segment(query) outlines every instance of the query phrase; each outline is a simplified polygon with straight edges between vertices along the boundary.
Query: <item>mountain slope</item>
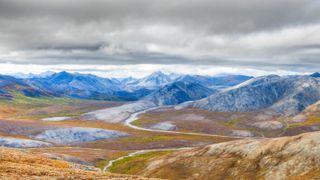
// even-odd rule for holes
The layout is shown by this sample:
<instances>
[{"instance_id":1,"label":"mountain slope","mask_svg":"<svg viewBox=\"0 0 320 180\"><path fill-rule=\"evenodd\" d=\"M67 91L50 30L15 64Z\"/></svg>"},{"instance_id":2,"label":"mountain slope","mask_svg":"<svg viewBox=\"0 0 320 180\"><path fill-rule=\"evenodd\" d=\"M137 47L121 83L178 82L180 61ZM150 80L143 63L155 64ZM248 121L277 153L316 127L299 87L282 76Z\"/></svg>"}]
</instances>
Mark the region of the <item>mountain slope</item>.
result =
<instances>
[{"instance_id":1,"label":"mountain slope","mask_svg":"<svg viewBox=\"0 0 320 180\"><path fill-rule=\"evenodd\" d=\"M189 150L182 151L155 159L151 159L148 164L147 168L143 169L140 174L151 177L174 179L232 179L236 178L247 179L314 179L320 176L320 158L318 155L320 152L320 132L314 132L292 137L288 137L269 139L248 139L210 145L205 147L196 148Z\"/></svg>"},{"instance_id":2,"label":"mountain slope","mask_svg":"<svg viewBox=\"0 0 320 180\"><path fill-rule=\"evenodd\" d=\"M207 88L195 83L176 82L166 85L152 93L140 100L133 103L127 104L121 106L99 110L97 111L90 112L84 115L84 118L88 119L97 120L102 120L113 123L118 123L123 121L128 118L132 114L141 111L159 106L166 105L173 105L181 103L187 101L199 99L207 96L215 92L214 90Z\"/></svg>"},{"instance_id":3,"label":"mountain slope","mask_svg":"<svg viewBox=\"0 0 320 180\"><path fill-rule=\"evenodd\" d=\"M258 111L268 109L280 114L292 115L302 111L308 106L320 99L320 79L307 76L286 76L282 77L274 75L265 76L252 79L231 88L226 89L207 98L195 102L191 105L197 108L214 111L231 112L237 112Z\"/></svg>"},{"instance_id":4,"label":"mountain slope","mask_svg":"<svg viewBox=\"0 0 320 180\"><path fill-rule=\"evenodd\" d=\"M203 86L197 83L190 83L182 81L178 81L167 85L154 92L147 96L144 100L148 100L153 102L158 105L174 105L189 101L200 99L208 96L218 91L214 90L213 90Z\"/></svg>"},{"instance_id":5,"label":"mountain slope","mask_svg":"<svg viewBox=\"0 0 320 180\"><path fill-rule=\"evenodd\" d=\"M99 76L80 74L74 74L62 71L64 72L56 73L48 77L42 78L32 78L28 80L28 84L29 83L39 88L54 92L54 93L61 94L65 96L77 98L102 99L112 99L117 97L113 97L112 93L119 90L118 84L110 79L98 77Z\"/></svg>"},{"instance_id":6,"label":"mountain slope","mask_svg":"<svg viewBox=\"0 0 320 180\"><path fill-rule=\"evenodd\" d=\"M33 86L29 85L22 80L9 76L4 75L0 75L0 98L8 99L12 99L14 93L18 93L21 94L25 96L32 97L51 96L53 96L53 93L49 93L48 91L42 90Z\"/></svg>"},{"instance_id":7,"label":"mountain slope","mask_svg":"<svg viewBox=\"0 0 320 180\"><path fill-rule=\"evenodd\" d=\"M27 79L26 82L41 89L48 91L68 97L85 99L106 100L119 100L130 101L137 100L149 94L153 91L141 86L139 88L133 89L128 90L127 86L131 83L139 81L133 78L118 79L114 78L112 79L104 78L89 74L69 73L64 71L45 77L38 77Z\"/></svg>"},{"instance_id":8,"label":"mountain slope","mask_svg":"<svg viewBox=\"0 0 320 180\"><path fill-rule=\"evenodd\" d=\"M310 75L311 77L320 78L320 73L318 72L316 72Z\"/></svg>"}]
</instances>

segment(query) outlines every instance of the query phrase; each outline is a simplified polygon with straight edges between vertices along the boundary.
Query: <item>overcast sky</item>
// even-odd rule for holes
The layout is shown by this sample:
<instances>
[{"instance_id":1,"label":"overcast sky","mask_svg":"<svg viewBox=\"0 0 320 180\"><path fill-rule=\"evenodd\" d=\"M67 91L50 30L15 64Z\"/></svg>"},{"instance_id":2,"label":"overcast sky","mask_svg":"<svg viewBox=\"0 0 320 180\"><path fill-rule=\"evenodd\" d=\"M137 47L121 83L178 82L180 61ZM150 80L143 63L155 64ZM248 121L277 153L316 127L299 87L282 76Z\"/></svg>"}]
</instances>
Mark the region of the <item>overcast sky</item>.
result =
<instances>
[{"instance_id":1,"label":"overcast sky","mask_svg":"<svg viewBox=\"0 0 320 180\"><path fill-rule=\"evenodd\" d=\"M257 75L276 73L283 74L306 73L320 70L320 0L314 0L198 0L50 0L0 0L0 69L1 73L26 72L38 73L49 70L56 71L64 70L91 73L106 76L142 76L156 70L162 70L167 72L211 74L231 73Z\"/></svg>"}]
</instances>

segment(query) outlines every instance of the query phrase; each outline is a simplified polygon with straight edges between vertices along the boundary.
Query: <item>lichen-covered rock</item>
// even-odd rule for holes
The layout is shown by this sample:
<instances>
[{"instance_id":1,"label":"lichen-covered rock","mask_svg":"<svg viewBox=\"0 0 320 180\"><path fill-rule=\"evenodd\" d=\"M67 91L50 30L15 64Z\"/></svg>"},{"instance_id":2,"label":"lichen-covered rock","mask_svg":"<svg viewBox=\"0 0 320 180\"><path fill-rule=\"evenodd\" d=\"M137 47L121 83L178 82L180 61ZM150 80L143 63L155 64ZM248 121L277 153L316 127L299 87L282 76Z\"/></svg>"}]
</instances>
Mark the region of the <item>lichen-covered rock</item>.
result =
<instances>
[{"instance_id":1,"label":"lichen-covered rock","mask_svg":"<svg viewBox=\"0 0 320 180\"><path fill-rule=\"evenodd\" d=\"M17 138L9 137L1 137L0 135L0 146L10 147L17 148L28 148L43 147L47 147L52 146L52 144L47 142L40 141L28 139Z\"/></svg>"},{"instance_id":2,"label":"lichen-covered rock","mask_svg":"<svg viewBox=\"0 0 320 180\"><path fill-rule=\"evenodd\" d=\"M261 122L257 122L252 124L252 126L256 127L260 129L269 130L275 130L283 128L284 126L281 122L277 121L265 121Z\"/></svg>"},{"instance_id":3,"label":"lichen-covered rock","mask_svg":"<svg viewBox=\"0 0 320 180\"><path fill-rule=\"evenodd\" d=\"M110 130L95 128L71 127L73 128L62 128L49 130L45 130L45 131L35 136L34 135L34 139L37 139L55 143L60 144L78 143L94 141L106 139L110 139L125 136L129 134L122 132L118 131Z\"/></svg>"}]
</instances>

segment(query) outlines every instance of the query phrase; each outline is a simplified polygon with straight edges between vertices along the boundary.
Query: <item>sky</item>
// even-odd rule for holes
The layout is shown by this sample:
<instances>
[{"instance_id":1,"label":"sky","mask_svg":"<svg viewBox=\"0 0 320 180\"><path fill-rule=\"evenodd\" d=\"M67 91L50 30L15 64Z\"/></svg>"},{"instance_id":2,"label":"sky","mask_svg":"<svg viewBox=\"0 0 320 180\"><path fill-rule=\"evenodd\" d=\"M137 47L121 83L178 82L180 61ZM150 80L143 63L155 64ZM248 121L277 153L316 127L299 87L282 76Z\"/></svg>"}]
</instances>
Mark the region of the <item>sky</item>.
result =
<instances>
[{"instance_id":1,"label":"sky","mask_svg":"<svg viewBox=\"0 0 320 180\"><path fill-rule=\"evenodd\" d=\"M320 67L320 0L248 0L242 1L234 0L69 0L0 0L0 72L7 74L19 72L30 73L40 73L46 71L65 71L91 73L103 76L112 76L116 77L133 76L140 77L155 71L210 75L219 74L244 74L257 76L267 74L298 74L319 71Z\"/></svg>"}]
</instances>

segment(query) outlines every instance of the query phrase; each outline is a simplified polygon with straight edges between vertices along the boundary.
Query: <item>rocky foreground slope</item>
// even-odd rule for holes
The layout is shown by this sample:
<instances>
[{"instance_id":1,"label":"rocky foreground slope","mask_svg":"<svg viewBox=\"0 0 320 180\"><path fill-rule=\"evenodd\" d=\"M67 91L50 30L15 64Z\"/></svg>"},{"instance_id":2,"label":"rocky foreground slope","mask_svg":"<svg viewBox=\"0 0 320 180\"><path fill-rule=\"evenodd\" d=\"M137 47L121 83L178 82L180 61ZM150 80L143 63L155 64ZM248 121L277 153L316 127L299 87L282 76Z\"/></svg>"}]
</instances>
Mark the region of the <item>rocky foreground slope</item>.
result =
<instances>
[{"instance_id":1,"label":"rocky foreground slope","mask_svg":"<svg viewBox=\"0 0 320 180\"><path fill-rule=\"evenodd\" d=\"M166 178L171 179L260 179L315 179L320 177L320 132L313 132L291 137L286 137L271 139L250 139L227 142L178 152L149 161L147 168L141 171L141 175L152 177Z\"/></svg>"},{"instance_id":2,"label":"rocky foreground slope","mask_svg":"<svg viewBox=\"0 0 320 180\"><path fill-rule=\"evenodd\" d=\"M63 179L118 179L128 180L135 179L147 179L141 177L124 175L120 175L108 173L104 173L84 170L79 166L77 167L70 164L66 162L58 160L53 160L18 150L6 148L0 148L0 179Z\"/></svg>"}]
</instances>

